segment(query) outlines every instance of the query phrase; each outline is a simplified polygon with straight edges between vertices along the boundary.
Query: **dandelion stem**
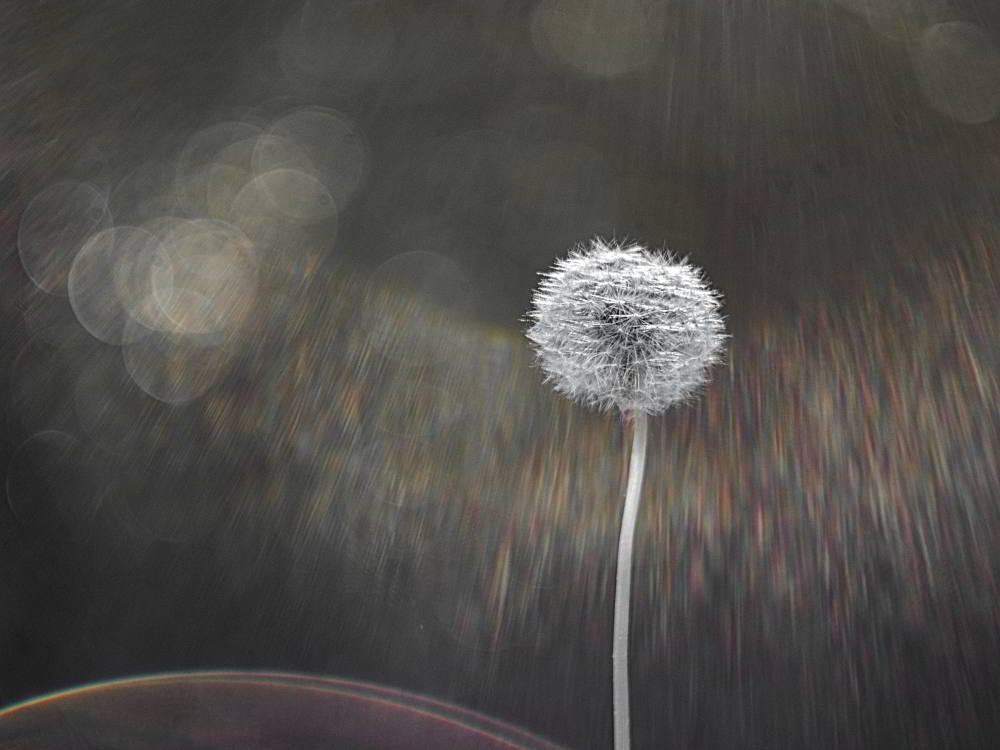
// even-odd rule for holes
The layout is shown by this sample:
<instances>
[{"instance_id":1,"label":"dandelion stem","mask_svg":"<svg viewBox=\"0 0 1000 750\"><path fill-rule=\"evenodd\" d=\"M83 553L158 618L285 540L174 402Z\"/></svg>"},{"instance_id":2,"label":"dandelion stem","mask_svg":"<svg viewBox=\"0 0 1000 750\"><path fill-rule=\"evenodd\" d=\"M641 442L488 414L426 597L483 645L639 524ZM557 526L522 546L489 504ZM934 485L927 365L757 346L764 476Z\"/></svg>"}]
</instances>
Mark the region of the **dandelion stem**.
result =
<instances>
[{"instance_id":1,"label":"dandelion stem","mask_svg":"<svg viewBox=\"0 0 1000 750\"><path fill-rule=\"evenodd\" d=\"M648 416L642 412L635 412L633 422L633 438L625 502L620 530L617 560L613 636L613 694L614 750L628 750L630 745L629 677L628 660L631 578L635 530L641 493L647 448Z\"/></svg>"}]
</instances>

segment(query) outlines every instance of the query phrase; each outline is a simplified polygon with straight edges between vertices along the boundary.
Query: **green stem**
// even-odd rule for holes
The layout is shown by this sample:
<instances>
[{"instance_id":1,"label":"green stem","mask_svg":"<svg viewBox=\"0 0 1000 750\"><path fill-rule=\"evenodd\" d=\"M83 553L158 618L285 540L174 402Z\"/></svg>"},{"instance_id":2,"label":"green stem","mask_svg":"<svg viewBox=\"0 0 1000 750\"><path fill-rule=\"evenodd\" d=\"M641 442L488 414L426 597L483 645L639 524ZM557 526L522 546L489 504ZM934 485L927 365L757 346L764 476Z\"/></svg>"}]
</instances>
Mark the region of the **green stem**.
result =
<instances>
[{"instance_id":1,"label":"green stem","mask_svg":"<svg viewBox=\"0 0 1000 750\"><path fill-rule=\"evenodd\" d=\"M631 573L635 530L641 493L647 448L648 416L643 413L634 413L633 438L625 502L620 531L616 575L613 636L613 692L614 750L629 750L630 744L628 646L630 611Z\"/></svg>"}]
</instances>

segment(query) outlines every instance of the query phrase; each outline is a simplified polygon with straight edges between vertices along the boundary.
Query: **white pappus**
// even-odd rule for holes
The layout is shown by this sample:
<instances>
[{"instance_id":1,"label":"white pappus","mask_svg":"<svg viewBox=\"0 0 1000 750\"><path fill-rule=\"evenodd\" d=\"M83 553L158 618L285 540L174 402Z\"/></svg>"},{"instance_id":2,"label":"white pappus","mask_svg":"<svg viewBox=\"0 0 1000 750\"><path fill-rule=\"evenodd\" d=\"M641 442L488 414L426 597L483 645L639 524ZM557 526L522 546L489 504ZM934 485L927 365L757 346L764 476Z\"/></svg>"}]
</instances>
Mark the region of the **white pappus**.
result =
<instances>
[{"instance_id":1,"label":"white pappus","mask_svg":"<svg viewBox=\"0 0 1000 750\"><path fill-rule=\"evenodd\" d=\"M596 238L572 250L566 258L557 260L553 270L544 273L532 300L527 337L532 344L541 367L558 392L584 405L605 410L616 408L625 413L661 414L674 403L690 400L707 381L709 367L720 362L726 327L720 314L721 296L705 284L700 269L671 256L646 250L638 245L621 245Z\"/></svg>"}]
</instances>

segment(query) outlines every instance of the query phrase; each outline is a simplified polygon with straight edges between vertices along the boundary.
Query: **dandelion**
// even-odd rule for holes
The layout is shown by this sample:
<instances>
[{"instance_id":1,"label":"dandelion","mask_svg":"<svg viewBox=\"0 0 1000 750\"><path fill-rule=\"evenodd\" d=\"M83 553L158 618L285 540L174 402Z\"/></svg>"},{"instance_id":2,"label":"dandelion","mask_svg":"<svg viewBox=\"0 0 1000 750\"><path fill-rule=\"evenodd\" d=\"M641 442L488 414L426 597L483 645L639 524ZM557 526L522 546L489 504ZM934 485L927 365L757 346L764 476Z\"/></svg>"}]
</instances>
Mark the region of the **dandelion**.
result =
<instances>
[{"instance_id":1,"label":"dandelion","mask_svg":"<svg viewBox=\"0 0 1000 750\"><path fill-rule=\"evenodd\" d=\"M618 409L633 425L633 440L618 551L614 610L613 667L614 747L625 750L630 746L628 676L629 612L634 535L647 446L648 416L661 414L674 404L692 401L708 379L709 368L721 361L723 343L727 337L720 309L721 297L705 283L701 270L669 254L651 252L638 245L624 245L595 238L556 262L554 269L544 274L532 300L527 333L545 377L557 391L583 405L604 410Z\"/></svg>"}]
</instances>

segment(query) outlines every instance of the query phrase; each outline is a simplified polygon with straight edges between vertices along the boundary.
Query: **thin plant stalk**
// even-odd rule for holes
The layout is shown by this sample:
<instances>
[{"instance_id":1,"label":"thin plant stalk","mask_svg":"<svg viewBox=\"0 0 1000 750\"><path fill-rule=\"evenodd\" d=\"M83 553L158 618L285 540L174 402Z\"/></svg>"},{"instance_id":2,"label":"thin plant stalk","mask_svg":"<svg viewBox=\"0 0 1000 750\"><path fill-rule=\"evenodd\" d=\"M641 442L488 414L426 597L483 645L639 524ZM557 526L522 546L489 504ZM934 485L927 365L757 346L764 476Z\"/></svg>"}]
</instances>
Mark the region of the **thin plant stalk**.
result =
<instances>
[{"instance_id":1,"label":"thin plant stalk","mask_svg":"<svg viewBox=\"0 0 1000 750\"><path fill-rule=\"evenodd\" d=\"M633 412L633 437L625 501L620 531L617 560L613 634L613 700L614 750L628 750L630 746L629 673L628 663L631 581L635 530L637 519L647 451L648 417L644 412Z\"/></svg>"}]
</instances>

